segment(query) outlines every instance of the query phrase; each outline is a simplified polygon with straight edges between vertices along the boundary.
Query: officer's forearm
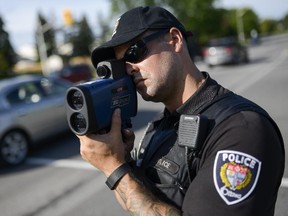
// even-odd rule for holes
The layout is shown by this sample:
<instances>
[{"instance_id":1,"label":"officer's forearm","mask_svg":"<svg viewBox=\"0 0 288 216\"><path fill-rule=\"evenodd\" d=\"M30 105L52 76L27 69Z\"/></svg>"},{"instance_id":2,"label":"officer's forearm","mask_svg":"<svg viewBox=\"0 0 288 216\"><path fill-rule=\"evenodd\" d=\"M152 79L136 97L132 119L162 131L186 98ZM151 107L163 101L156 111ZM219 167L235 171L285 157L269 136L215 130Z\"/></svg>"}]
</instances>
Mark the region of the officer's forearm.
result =
<instances>
[{"instance_id":1,"label":"officer's forearm","mask_svg":"<svg viewBox=\"0 0 288 216\"><path fill-rule=\"evenodd\" d=\"M117 186L116 190L120 197L126 205L126 209L132 215L147 215L151 216L155 215L160 216L158 215L165 216L180 216L181 212L175 207L163 202L158 199L146 188L141 184L136 181L130 174L126 174L121 180Z\"/></svg>"}]
</instances>

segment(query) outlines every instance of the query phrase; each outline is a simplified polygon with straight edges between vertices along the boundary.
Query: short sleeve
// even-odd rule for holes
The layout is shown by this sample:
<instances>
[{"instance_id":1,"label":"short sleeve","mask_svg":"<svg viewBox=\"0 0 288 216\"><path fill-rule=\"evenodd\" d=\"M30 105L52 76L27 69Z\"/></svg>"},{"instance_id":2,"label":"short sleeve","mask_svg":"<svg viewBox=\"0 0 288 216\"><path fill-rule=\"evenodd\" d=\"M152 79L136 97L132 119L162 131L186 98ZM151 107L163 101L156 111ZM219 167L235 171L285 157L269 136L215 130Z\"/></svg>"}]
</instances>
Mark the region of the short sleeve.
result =
<instances>
[{"instance_id":1,"label":"short sleeve","mask_svg":"<svg viewBox=\"0 0 288 216\"><path fill-rule=\"evenodd\" d=\"M284 167L284 156L279 137L270 121L265 117L259 114L248 111L244 111L230 117L215 128L209 139L205 143L202 154L199 161L199 169L196 176L193 180L187 191L182 208L184 215L208 215L235 216L239 215L243 216L266 215L273 215L277 194L282 178Z\"/></svg>"}]
</instances>

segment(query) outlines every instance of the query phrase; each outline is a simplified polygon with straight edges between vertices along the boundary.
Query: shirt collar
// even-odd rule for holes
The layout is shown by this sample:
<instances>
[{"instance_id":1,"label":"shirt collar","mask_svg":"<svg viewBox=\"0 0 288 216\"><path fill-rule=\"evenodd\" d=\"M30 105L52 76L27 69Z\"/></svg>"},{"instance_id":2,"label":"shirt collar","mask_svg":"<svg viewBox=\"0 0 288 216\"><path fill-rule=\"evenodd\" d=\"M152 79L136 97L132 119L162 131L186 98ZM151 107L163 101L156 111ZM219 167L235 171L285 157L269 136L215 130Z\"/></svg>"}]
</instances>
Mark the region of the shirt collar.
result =
<instances>
[{"instance_id":1,"label":"shirt collar","mask_svg":"<svg viewBox=\"0 0 288 216\"><path fill-rule=\"evenodd\" d=\"M204 105L210 102L218 95L219 89L224 87L219 85L216 81L211 78L207 72L202 72L203 76L205 77L205 81L204 82L200 87L186 102L175 111L178 115L185 114L198 114L198 113Z\"/></svg>"}]
</instances>

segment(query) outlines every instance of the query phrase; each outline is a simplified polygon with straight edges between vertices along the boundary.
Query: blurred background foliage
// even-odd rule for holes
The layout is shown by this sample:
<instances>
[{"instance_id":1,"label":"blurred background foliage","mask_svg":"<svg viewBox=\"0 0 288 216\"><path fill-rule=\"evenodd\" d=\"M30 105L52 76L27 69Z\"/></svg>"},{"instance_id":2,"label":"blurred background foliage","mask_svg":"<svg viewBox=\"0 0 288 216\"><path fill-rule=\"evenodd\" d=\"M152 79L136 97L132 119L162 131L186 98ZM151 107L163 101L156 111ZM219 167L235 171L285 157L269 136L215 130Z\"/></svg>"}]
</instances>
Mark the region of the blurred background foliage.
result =
<instances>
[{"instance_id":1,"label":"blurred background foliage","mask_svg":"<svg viewBox=\"0 0 288 216\"><path fill-rule=\"evenodd\" d=\"M260 20L257 14L250 8L224 9L217 6L218 0L185 0L177 1L177 5L174 0L111 0L111 10L108 18L103 18L100 14L96 16L100 24L97 33L91 29L85 15L79 20L75 20L73 16L73 11L64 11L63 15L64 23L63 27L55 27L44 14L39 13L35 24L37 26L35 34L35 45L38 55L37 62L41 62L41 56L47 58L52 55L57 55L61 57L64 63L69 63L72 58L79 57L90 59L91 50L96 46L109 39L113 30L115 21L119 15L132 8L144 5L156 5L164 7L170 11L183 23L187 30L192 31L194 35L193 39L194 51L194 55L201 55L201 48L206 44L209 39L217 37L230 36L239 37L239 19L242 23L242 28L244 40L242 42L249 43L252 31L256 32L261 36L278 33L287 32L288 28L288 14L279 20L268 19ZM20 58L15 52L9 40L9 34L5 29L5 25L0 13L0 78L5 77L11 74L15 65Z\"/></svg>"},{"instance_id":2,"label":"blurred background foliage","mask_svg":"<svg viewBox=\"0 0 288 216\"><path fill-rule=\"evenodd\" d=\"M0 16L0 78L7 76L11 73L11 69L13 66L17 61L16 54L10 42L8 32L5 31L3 19Z\"/></svg>"}]
</instances>

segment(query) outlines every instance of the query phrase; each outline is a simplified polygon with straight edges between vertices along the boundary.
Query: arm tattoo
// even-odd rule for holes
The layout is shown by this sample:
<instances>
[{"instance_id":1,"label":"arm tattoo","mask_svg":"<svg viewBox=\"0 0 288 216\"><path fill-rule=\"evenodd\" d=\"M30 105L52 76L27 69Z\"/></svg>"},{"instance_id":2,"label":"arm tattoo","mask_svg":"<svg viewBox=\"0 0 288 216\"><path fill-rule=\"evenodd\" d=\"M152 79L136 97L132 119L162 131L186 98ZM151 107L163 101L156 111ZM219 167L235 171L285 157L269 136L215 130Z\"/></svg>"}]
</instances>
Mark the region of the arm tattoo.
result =
<instances>
[{"instance_id":1,"label":"arm tattoo","mask_svg":"<svg viewBox=\"0 0 288 216\"><path fill-rule=\"evenodd\" d=\"M147 216L145 215L154 216L180 216L181 214L180 210L171 205L168 204L161 201L151 193L149 189L148 189L142 184L134 178L130 174L123 177L119 183L116 189L127 208L131 216Z\"/></svg>"}]
</instances>

